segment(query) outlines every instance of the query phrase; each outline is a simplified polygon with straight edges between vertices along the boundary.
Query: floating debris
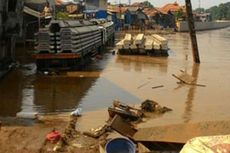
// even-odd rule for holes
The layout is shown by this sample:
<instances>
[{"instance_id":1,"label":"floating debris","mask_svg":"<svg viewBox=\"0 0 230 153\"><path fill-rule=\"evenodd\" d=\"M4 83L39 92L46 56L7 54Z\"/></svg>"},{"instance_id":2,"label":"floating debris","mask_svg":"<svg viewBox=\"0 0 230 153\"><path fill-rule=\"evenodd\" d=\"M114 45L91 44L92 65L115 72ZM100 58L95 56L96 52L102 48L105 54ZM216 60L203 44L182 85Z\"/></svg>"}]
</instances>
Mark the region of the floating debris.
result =
<instances>
[{"instance_id":1,"label":"floating debris","mask_svg":"<svg viewBox=\"0 0 230 153\"><path fill-rule=\"evenodd\" d=\"M144 112L151 112L160 113L164 113L170 111L171 111L173 110L167 107L161 106L156 102L152 100L144 100L146 101L142 102L141 106L141 110Z\"/></svg>"},{"instance_id":2,"label":"floating debris","mask_svg":"<svg viewBox=\"0 0 230 153\"><path fill-rule=\"evenodd\" d=\"M172 76L180 81L180 83L184 83L184 84L197 86L204 87L206 87L206 85L201 84L193 83L193 81L188 81L183 78L178 76L174 74L172 74Z\"/></svg>"},{"instance_id":3,"label":"floating debris","mask_svg":"<svg viewBox=\"0 0 230 153\"><path fill-rule=\"evenodd\" d=\"M165 87L162 85L158 85L160 86L155 86L151 88L153 89Z\"/></svg>"},{"instance_id":4,"label":"floating debris","mask_svg":"<svg viewBox=\"0 0 230 153\"><path fill-rule=\"evenodd\" d=\"M81 116L82 108L77 108L75 111L71 112L71 116L81 117L79 116Z\"/></svg>"},{"instance_id":5,"label":"floating debris","mask_svg":"<svg viewBox=\"0 0 230 153\"><path fill-rule=\"evenodd\" d=\"M136 88L139 89L145 86L151 82L152 81L147 81L149 82L146 82L141 85Z\"/></svg>"}]
</instances>

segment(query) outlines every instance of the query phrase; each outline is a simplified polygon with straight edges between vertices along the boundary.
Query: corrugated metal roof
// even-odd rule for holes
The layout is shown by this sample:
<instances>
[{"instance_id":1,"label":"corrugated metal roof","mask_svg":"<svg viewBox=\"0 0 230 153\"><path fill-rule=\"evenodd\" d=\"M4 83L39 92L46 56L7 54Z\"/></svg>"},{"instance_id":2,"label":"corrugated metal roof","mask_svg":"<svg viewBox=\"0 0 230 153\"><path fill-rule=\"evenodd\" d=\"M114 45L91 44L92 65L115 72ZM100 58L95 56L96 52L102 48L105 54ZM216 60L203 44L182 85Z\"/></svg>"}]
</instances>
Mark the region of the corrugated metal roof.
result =
<instances>
[{"instance_id":1,"label":"corrugated metal roof","mask_svg":"<svg viewBox=\"0 0 230 153\"><path fill-rule=\"evenodd\" d=\"M108 5L107 7L107 11L114 13L123 13L128 10L127 7L120 7L116 5Z\"/></svg>"},{"instance_id":2,"label":"corrugated metal roof","mask_svg":"<svg viewBox=\"0 0 230 153\"><path fill-rule=\"evenodd\" d=\"M170 12L175 12L182 8L183 7L179 6L179 5L176 1L175 3L171 3L167 4L161 8L160 9L161 11L165 12L172 11Z\"/></svg>"}]
</instances>

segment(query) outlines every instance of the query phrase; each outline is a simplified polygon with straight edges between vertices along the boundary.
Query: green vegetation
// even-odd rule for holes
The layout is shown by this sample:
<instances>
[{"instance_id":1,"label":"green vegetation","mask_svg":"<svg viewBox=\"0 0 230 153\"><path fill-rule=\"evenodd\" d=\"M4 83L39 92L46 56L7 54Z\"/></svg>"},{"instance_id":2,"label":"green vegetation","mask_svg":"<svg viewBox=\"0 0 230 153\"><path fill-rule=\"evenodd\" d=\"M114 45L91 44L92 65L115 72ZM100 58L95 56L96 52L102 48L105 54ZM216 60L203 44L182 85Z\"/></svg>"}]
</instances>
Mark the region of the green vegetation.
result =
<instances>
[{"instance_id":1,"label":"green vegetation","mask_svg":"<svg viewBox=\"0 0 230 153\"><path fill-rule=\"evenodd\" d=\"M183 18L185 15L185 14L182 8L181 8L176 12L174 13L175 19L176 20Z\"/></svg>"},{"instance_id":2,"label":"green vegetation","mask_svg":"<svg viewBox=\"0 0 230 153\"><path fill-rule=\"evenodd\" d=\"M204 13L205 11L205 9L203 8L197 8L197 10L196 8L194 12L199 13Z\"/></svg>"},{"instance_id":3,"label":"green vegetation","mask_svg":"<svg viewBox=\"0 0 230 153\"><path fill-rule=\"evenodd\" d=\"M230 2L226 2L228 3L223 3L218 6L214 6L210 8L205 10L204 8L199 8L195 10L195 12L200 13L210 13L211 15L211 20L221 20L225 19L226 20L230 20Z\"/></svg>"},{"instance_id":4,"label":"green vegetation","mask_svg":"<svg viewBox=\"0 0 230 153\"><path fill-rule=\"evenodd\" d=\"M207 13L211 13L212 20L218 20L225 19L230 20L230 2L226 2L228 3L220 4L219 6L215 6L210 8L206 10Z\"/></svg>"},{"instance_id":5,"label":"green vegetation","mask_svg":"<svg viewBox=\"0 0 230 153\"><path fill-rule=\"evenodd\" d=\"M57 12L56 14L56 18L59 19L69 19L69 15L68 17L69 14L65 12Z\"/></svg>"},{"instance_id":6,"label":"green vegetation","mask_svg":"<svg viewBox=\"0 0 230 153\"><path fill-rule=\"evenodd\" d=\"M142 1L142 6L144 7L151 8L155 7L148 1L144 1L143 3Z\"/></svg>"}]
</instances>

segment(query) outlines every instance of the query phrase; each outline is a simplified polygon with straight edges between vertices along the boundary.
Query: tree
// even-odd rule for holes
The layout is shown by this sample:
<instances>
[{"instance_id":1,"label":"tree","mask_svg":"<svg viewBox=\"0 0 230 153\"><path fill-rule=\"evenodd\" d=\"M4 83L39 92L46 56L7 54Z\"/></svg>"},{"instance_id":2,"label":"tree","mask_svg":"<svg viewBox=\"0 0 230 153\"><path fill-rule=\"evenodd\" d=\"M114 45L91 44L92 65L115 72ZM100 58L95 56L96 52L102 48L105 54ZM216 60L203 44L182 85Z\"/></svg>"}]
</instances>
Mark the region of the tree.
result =
<instances>
[{"instance_id":1,"label":"tree","mask_svg":"<svg viewBox=\"0 0 230 153\"><path fill-rule=\"evenodd\" d=\"M211 14L211 19L214 20L218 20L225 19L230 20L230 2L226 2L228 3L221 4L218 6L214 6L204 11Z\"/></svg>"},{"instance_id":2,"label":"tree","mask_svg":"<svg viewBox=\"0 0 230 153\"><path fill-rule=\"evenodd\" d=\"M181 8L176 12L174 14L176 20L183 18L185 15L182 8Z\"/></svg>"},{"instance_id":3,"label":"tree","mask_svg":"<svg viewBox=\"0 0 230 153\"><path fill-rule=\"evenodd\" d=\"M142 2L142 6L144 7L151 8L155 7L150 3L151 2L146 1Z\"/></svg>"},{"instance_id":4,"label":"tree","mask_svg":"<svg viewBox=\"0 0 230 153\"><path fill-rule=\"evenodd\" d=\"M198 8L194 10L194 12L199 13L204 13L205 11L205 9L203 8Z\"/></svg>"}]
</instances>

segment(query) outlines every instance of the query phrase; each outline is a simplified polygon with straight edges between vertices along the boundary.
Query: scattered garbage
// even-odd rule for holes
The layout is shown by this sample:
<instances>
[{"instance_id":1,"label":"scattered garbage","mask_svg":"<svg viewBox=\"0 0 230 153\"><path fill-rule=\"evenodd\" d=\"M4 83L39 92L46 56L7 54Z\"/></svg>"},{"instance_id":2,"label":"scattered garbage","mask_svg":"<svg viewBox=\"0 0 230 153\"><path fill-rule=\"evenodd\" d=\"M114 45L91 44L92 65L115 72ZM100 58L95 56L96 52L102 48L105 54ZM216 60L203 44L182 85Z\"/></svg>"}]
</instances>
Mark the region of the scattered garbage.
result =
<instances>
[{"instance_id":1,"label":"scattered garbage","mask_svg":"<svg viewBox=\"0 0 230 153\"><path fill-rule=\"evenodd\" d=\"M118 137L120 138L115 138L107 142L106 146L105 147L106 153L136 153L136 147L135 145L130 139L122 137Z\"/></svg>"},{"instance_id":2,"label":"scattered garbage","mask_svg":"<svg viewBox=\"0 0 230 153\"><path fill-rule=\"evenodd\" d=\"M143 114L141 110L130 106L125 104L123 104L119 101L115 100L113 103L113 106L108 108L108 110L110 118L112 118L117 114L128 120L135 121L140 120L142 118Z\"/></svg>"},{"instance_id":3,"label":"scattered garbage","mask_svg":"<svg viewBox=\"0 0 230 153\"><path fill-rule=\"evenodd\" d=\"M70 120L69 123L65 129L63 134L62 137L61 136L57 144L54 146L53 151L60 151L65 147L63 146L69 145L71 141L75 138L78 132L74 129L76 128L77 117L73 116L70 116Z\"/></svg>"},{"instance_id":4,"label":"scattered garbage","mask_svg":"<svg viewBox=\"0 0 230 153\"><path fill-rule=\"evenodd\" d=\"M107 132L111 131L110 126L106 124L105 125L95 129L93 127L90 132L83 132L83 134L94 138L98 138Z\"/></svg>"},{"instance_id":5,"label":"scattered garbage","mask_svg":"<svg viewBox=\"0 0 230 153\"><path fill-rule=\"evenodd\" d=\"M16 115L16 117L20 118L29 119L38 119L38 112L18 112Z\"/></svg>"},{"instance_id":6,"label":"scattered garbage","mask_svg":"<svg viewBox=\"0 0 230 153\"><path fill-rule=\"evenodd\" d=\"M75 111L71 112L71 115L74 116L80 117L82 112L82 108L77 108Z\"/></svg>"},{"instance_id":7,"label":"scattered garbage","mask_svg":"<svg viewBox=\"0 0 230 153\"><path fill-rule=\"evenodd\" d=\"M193 85L202 87L206 87L206 85L199 84L195 83L195 81L196 79L191 76L187 74L183 71L180 71L183 73L179 76L178 74L178 76L174 74L172 74L172 76L180 81L179 83L183 83L189 85Z\"/></svg>"},{"instance_id":8,"label":"scattered garbage","mask_svg":"<svg viewBox=\"0 0 230 153\"><path fill-rule=\"evenodd\" d=\"M162 85L158 85L160 86L155 86L151 88L153 89L165 87Z\"/></svg>"},{"instance_id":9,"label":"scattered garbage","mask_svg":"<svg viewBox=\"0 0 230 153\"><path fill-rule=\"evenodd\" d=\"M106 124L105 125L95 129L91 129L91 131L84 132L83 134L94 138L98 138L108 131L109 133L112 129L125 136L131 138L136 132L137 131L132 124L133 123L137 123L141 121L145 115L145 112L149 112L153 113L162 114L169 111L172 111L172 109L165 107L160 106L158 103L151 100L146 100L141 104L140 108L138 108L132 107L126 104L124 104L117 100L116 99L113 103L112 107L108 108L109 117L110 117Z\"/></svg>"},{"instance_id":10,"label":"scattered garbage","mask_svg":"<svg viewBox=\"0 0 230 153\"><path fill-rule=\"evenodd\" d=\"M145 117L145 113L164 113L172 110L168 108L160 106L157 102L150 100L146 100L139 106L134 107L123 103L117 100L114 100L112 106L108 108L109 118L104 125L96 128L90 129L92 130L81 133L76 130L76 123L78 118L81 114L82 109L78 107L75 111L71 112L70 120L62 135L57 131L55 129L46 136L46 140L56 144L52 149L54 151L65 151L68 147L78 149L82 149L89 148L93 150L96 149L102 153L119 153L123 152L128 153L136 153L136 145L134 144L142 143L134 139L134 135L139 131L136 129L136 125ZM96 144L89 144L79 143L77 139L80 137L82 139L96 139L98 140ZM120 136L117 138L108 138L109 132L113 132L111 131L116 131Z\"/></svg>"},{"instance_id":11,"label":"scattered garbage","mask_svg":"<svg viewBox=\"0 0 230 153\"><path fill-rule=\"evenodd\" d=\"M74 143L73 145L72 143L72 146L78 148L82 148L83 146L83 145L78 143Z\"/></svg>"},{"instance_id":12,"label":"scattered garbage","mask_svg":"<svg viewBox=\"0 0 230 153\"><path fill-rule=\"evenodd\" d=\"M54 143L58 142L60 140L61 136L60 132L55 129L54 128L51 132L46 135L46 140L51 142Z\"/></svg>"},{"instance_id":13,"label":"scattered garbage","mask_svg":"<svg viewBox=\"0 0 230 153\"><path fill-rule=\"evenodd\" d=\"M164 113L170 111L171 111L173 110L167 107L161 106L156 102L152 100L144 100L146 101L142 102L141 106L141 110L144 112L149 112Z\"/></svg>"},{"instance_id":14,"label":"scattered garbage","mask_svg":"<svg viewBox=\"0 0 230 153\"><path fill-rule=\"evenodd\" d=\"M128 122L122 117L118 115L114 115L116 116L111 120L110 125L111 128L119 133L124 136L129 138L133 138L134 134L137 132L137 128L136 130L135 127L129 122Z\"/></svg>"},{"instance_id":15,"label":"scattered garbage","mask_svg":"<svg viewBox=\"0 0 230 153\"><path fill-rule=\"evenodd\" d=\"M145 86L151 82L152 81L147 81L149 82L146 82L141 85L136 88L139 89Z\"/></svg>"}]
</instances>

